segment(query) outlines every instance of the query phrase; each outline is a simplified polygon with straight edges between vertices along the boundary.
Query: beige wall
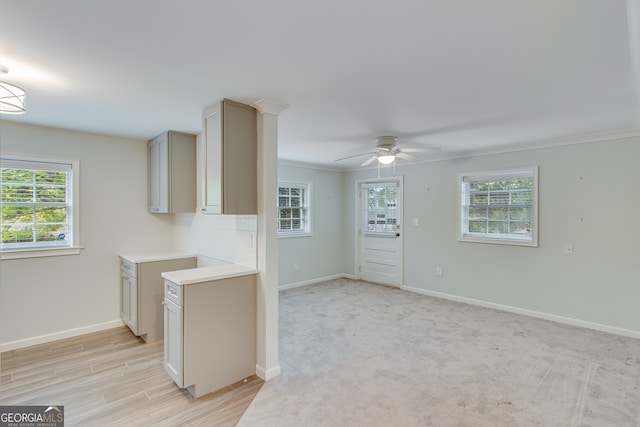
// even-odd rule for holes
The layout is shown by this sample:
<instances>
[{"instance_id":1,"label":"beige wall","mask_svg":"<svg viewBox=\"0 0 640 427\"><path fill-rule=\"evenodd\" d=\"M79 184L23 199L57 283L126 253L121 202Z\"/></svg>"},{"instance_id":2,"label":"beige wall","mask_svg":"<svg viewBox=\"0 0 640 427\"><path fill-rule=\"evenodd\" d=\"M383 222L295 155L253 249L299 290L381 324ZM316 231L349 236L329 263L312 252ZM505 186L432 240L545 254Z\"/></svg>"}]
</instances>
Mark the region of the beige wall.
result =
<instances>
[{"instance_id":1,"label":"beige wall","mask_svg":"<svg viewBox=\"0 0 640 427\"><path fill-rule=\"evenodd\" d=\"M128 139L1 121L0 126L0 152L7 152L80 158L80 243L84 248L79 255L1 261L0 273L0 345L23 340L33 343L77 334L120 324L119 315L119 253L172 249L172 219L170 215L152 215L147 212L147 178L146 141Z\"/></svg>"}]
</instances>

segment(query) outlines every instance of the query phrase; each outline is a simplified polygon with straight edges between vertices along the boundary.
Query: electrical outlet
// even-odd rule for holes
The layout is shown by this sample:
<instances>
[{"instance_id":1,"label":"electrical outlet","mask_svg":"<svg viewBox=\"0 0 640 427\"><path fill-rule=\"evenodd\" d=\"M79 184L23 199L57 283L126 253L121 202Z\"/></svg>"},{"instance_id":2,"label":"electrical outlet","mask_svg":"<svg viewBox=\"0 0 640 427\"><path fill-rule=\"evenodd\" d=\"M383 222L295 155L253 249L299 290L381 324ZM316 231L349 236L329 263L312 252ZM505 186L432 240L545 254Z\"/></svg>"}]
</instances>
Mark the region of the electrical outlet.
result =
<instances>
[{"instance_id":1,"label":"electrical outlet","mask_svg":"<svg viewBox=\"0 0 640 427\"><path fill-rule=\"evenodd\" d=\"M413 220L413 224L414 226L418 226L419 224L419 219L416 217L414 217Z\"/></svg>"},{"instance_id":2,"label":"electrical outlet","mask_svg":"<svg viewBox=\"0 0 640 427\"><path fill-rule=\"evenodd\" d=\"M299 263L295 263L294 266L294 271L299 271L300 267Z\"/></svg>"},{"instance_id":3,"label":"electrical outlet","mask_svg":"<svg viewBox=\"0 0 640 427\"><path fill-rule=\"evenodd\" d=\"M573 245L570 243L565 243L564 248L564 254L571 255L573 255Z\"/></svg>"},{"instance_id":4,"label":"electrical outlet","mask_svg":"<svg viewBox=\"0 0 640 427\"><path fill-rule=\"evenodd\" d=\"M436 276L438 277L442 277L443 275L443 271L442 267L437 267L436 270Z\"/></svg>"}]
</instances>

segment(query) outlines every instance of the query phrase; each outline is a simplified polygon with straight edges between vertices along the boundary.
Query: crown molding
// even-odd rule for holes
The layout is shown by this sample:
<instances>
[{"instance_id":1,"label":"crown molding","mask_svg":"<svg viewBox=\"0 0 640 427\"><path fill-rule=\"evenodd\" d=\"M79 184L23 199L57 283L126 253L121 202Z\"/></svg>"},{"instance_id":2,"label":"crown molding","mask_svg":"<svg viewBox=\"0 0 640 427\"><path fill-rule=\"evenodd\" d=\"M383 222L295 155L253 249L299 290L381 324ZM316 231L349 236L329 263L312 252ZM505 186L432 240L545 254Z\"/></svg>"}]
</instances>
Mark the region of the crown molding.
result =
<instances>
[{"instance_id":1,"label":"crown molding","mask_svg":"<svg viewBox=\"0 0 640 427\"><path fill-rule=\"evenodd\" d=\"M515 152L558 147L572 145L606 141L629 138L640 137L640 129L635 128L612 132L592 134L576 136L565 138L552 138L543 140L527 141L512 144L500 145L474 150L468 150L455 152L448 155L445 154L437 156L419 163L435 161L500 154Z\"/></svg>"},{"instance_id":2,"label":"crown molding","mask_svg":"<svg viewBox=\"0 0 640 427\"><path fill-rule=\"evenodd\" d=\"M343 168L332 167L325 165L302 162L293 160L283 159L278 159L278 165L281 166L295 167L299 167L307 169L313 169L332 172L346 172L350 170Z\"/></svg>"},{"instance_id":3,"label":"crown molding","mask_svg":"<svg viewBox=\"0 0 640 427\"><path fill-rule=\"evenodd\" d=\"M289 105L285 103L267 99L263 98L253 103L253 105L260 113L265 114L272 114L277 116L283 111L289 107Z\"/></svg>"},{"instance_id":4,"label":"crown molding","mask_svg":"<svg viewBox=\"0 0 640 427\"><path fill-rule=\"evenodd\" d=\"M474 150L468 150L446 153L439 153L431 156L419 162L411 163L404 163L395 166L398 168L434 162L507 153L582 144L615 140L629 138L640 138L640 129L635 128L612 132L584 135L565 138L555 138L495 146ZM279 165L299 167L337 172L353 172L374 169L378 166L347 168L331 168L330 166L306 163L289 160L278 160Z\"/></svg>"}]
</instances>

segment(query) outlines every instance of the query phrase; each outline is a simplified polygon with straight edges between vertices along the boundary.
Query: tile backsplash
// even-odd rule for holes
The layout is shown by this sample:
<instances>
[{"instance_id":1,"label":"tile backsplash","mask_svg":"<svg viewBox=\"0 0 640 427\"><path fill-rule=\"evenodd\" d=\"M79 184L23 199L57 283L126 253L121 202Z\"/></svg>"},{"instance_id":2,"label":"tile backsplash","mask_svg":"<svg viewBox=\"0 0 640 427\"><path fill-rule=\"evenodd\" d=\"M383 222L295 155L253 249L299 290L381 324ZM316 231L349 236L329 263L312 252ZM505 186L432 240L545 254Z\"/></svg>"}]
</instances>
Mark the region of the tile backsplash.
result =
<instances>
[{"instance_id":1,"label":"tile backsplash","mask_svg":"<svg viewBox=\"0 0 640 427\"><path fill-rule=\"evenodd\" d=\"M180 250L199 254L199 262L203 265L213 265L219 260L253 267L257 267L257 247L256 243L257 227L257 215L207 215L199 213L174 214L174 247Z\"/></svg>"}]
</instances>

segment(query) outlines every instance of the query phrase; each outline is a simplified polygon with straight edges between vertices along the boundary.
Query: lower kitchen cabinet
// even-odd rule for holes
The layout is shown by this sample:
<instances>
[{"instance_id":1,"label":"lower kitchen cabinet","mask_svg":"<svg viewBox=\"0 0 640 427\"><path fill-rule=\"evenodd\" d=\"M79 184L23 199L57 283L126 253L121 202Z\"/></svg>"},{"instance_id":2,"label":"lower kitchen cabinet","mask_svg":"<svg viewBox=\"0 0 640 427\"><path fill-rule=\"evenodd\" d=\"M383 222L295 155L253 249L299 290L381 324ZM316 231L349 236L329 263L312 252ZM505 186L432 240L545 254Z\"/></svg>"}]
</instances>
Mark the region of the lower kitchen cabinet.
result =
<instances>
[{"instance_id":1,"label":"lower kitchen cabinet","mask_svg":"<svg viewBox=\"0 0 640 427\"><path fill-rule=\"evenodd\" d=\"M193 268L197 267L197 258L194 254L186 256L172 252L165 254L121 255L120 260L121 269L120 280L121 305L120 314L122 320L136 336L140 336L145 342L152 342L164 339L164 325L162 304L164 295L164 282L161 276L163 272Z\"/></svg>"},{"instance_id":2,"label":"lower kitchen cabinet","mask_svg":"<svg viewBox=\"0 0 640 427\"><path fill-rule=\"evenodd\" d=\"M255 374L256 362L256 303L255 274L226 278L182 285L165 279L164 324L164 360L165 370L180 388L186 388L195 399L199 397L227 386Z\"/></svg>"}]
</instances>

